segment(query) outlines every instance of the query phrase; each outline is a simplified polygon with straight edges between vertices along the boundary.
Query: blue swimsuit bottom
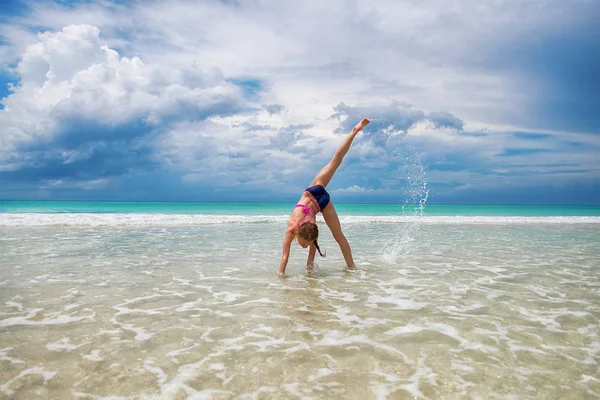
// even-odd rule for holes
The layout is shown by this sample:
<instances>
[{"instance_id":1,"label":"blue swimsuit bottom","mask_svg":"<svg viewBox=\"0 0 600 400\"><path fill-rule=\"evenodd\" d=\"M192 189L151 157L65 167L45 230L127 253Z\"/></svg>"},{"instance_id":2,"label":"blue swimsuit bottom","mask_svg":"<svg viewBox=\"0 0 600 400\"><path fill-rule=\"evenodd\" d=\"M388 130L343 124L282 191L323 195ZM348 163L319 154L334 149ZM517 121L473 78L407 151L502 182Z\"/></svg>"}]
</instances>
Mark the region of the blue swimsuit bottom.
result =
<instances>
[{"instance_id":1,"label":"blue swimsuit bottom","mask_svg":"<svg viewBox=\"0 0 600 400\"><path fill-rule=\"evenodd\" d=\"M323 186L319 185L315 185L307 188L306 190L313 195L319 206L321 211L330 203L330 196Z\"/></svg>"}]
</instances>

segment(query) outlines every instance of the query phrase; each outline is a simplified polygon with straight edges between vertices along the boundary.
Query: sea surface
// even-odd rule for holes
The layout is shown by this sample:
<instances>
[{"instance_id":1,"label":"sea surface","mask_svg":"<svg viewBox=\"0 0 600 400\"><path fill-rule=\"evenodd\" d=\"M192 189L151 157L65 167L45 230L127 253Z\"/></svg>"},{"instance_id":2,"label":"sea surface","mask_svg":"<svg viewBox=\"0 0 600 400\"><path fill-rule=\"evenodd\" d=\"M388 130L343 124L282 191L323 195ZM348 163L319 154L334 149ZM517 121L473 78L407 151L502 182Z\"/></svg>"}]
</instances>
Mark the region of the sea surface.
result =
<instances>
[{"instance_id":1,"label":"sea surface","mask_svg":"<svg viewBox=\"0 0 600 400\"><path fill-rule=\"evenodd\" d=\"M464 399L600 399L600 207L558 207L335 204L345 233L351 245L357 268L347 271L340 251L320 215L320 245L327 253L312 273L305 270L307 251L294 243L285 278L276 276L287 218L294 203L157 203L0 201L0 399Z\"/></svg>"}]
</instances>

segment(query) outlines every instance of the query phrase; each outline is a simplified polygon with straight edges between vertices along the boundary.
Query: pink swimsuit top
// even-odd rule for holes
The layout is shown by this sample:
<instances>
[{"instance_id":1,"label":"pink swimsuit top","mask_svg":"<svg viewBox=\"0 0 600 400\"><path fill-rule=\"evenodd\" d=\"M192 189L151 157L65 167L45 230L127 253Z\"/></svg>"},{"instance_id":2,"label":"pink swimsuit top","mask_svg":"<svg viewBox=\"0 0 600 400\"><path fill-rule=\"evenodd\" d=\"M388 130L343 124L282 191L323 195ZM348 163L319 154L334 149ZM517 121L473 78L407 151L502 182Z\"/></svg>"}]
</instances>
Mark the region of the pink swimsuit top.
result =
<instances>
[{"instance_id":1,"label":"pink swimsuit top","mask_svg":"<svg viewBox=\"0 0 600 400\"><path fill-rule=\"evenodd\" d=\"M316 214L312 208L303 204L297 203L299 204L295 205L294 209L300 207L301 207L303 211L303 214L306 218L306 215L310 212L312 212L315 216L316 218ZM320 210L319 204L314 201L311 195L310 197L309 195L309 199L316 205L318 210ZM297 226L299 227L301 226L300 222L297 222ZM308 222L306 219L303 223Z\"/></svg>"}]
</instances>

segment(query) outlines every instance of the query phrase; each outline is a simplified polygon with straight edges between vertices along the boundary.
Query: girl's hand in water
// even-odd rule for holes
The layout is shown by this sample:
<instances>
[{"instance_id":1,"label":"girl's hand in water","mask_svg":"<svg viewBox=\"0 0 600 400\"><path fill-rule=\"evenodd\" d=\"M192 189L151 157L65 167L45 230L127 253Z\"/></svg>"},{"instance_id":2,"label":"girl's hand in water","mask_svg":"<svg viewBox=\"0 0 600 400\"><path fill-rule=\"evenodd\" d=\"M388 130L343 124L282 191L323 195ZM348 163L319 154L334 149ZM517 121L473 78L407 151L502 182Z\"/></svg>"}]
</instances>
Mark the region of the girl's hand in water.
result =
<instances>
[{"instance_id":1,"label":"girl's hand in water","mask_svg":"<svg viewBox=\"0 0 600 400\"><path fill-rule=\"evenodd\" d=\"M370 120L366 118L364 118L355 126L355 130L358 131L362 130L362 129L370 123Z\"/></svg>"}]
</instances>

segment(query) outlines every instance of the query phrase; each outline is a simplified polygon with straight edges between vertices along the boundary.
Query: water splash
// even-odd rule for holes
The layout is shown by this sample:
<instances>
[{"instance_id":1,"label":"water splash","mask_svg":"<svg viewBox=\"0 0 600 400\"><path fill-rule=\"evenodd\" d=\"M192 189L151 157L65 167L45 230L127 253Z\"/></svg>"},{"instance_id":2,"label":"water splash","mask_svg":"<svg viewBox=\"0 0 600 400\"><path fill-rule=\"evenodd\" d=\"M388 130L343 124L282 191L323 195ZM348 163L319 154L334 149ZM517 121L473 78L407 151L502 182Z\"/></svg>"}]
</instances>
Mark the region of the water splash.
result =
<instances>
[{"instance_id":1,"label":"water splash","mask_svg":"<svg viewBox=\"0 0 600 400\"><path fill-rule=\"evenodd\" d=\"M395 135L398 141L397 145L391 154L401 163L398 169L399 177L405 185L402 188L403 194L403 201L401 207L401 215L413 217L409 222L400 224L392 238L385 244L382 250L381 257L384 261L391 263L395 262L399 257L406 256L412 249L411 245L418 233L421 218L424 214L425 207L429 194L428 182L421 158L417 150L407 142L407 136L405 131ZM388 123L388 126L382 130L389 133L394 130L394 126ZM377 122L384 124L387 122L378 119Z\"/></svg>"}]
</instances>

